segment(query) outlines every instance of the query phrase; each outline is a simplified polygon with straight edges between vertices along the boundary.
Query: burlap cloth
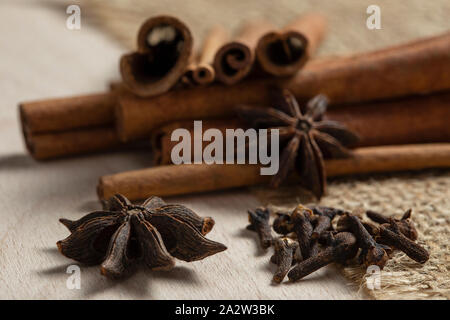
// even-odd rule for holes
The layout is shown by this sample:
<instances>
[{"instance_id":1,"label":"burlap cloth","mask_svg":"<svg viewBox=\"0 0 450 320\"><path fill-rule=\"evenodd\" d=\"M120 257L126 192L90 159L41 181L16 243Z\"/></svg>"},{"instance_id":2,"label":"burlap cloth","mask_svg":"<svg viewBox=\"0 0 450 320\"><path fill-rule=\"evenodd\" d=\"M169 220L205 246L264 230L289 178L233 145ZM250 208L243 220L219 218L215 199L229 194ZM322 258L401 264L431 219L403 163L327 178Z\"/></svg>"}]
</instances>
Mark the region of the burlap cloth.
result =
<instances>
[{"instance_id":1,"label":"burlap cloth","mask_svg":"<svg viewBox=\"0 0 450 320\"><path fill-rule=\"evenodd\" d=\"M135 45L135 35L141 22L149 16L163 13L178 16L192 28L197 46L210 25L220 23L235 31L243 20L251 18L266 18L281 27L299 13L313 11L323 12L329 18L329 33L317 55L342 54L357 51L370 50L424 36L431 35L450 30L450 2L446 0L414 0L402 1L380 0L375 1L351 0L340 1L314 0L232 0L224 1L190 0L153 1L143 0L86 0L79 1L90 22L105 29L128 49L133 49ZM367 290L365 280L366 270L359 267L347 267L342 269L346 276L375 298L418 299L448 299L450 295L449 221L450 217L450 171L436 171L416 173L407 173L335 179L330 182L327 194L320 203L350 210L359 207L368 208L389 214L399 215L408 208L413 208L413 220L419 229L419 241L432 252L430 259L423 267L401 253L396 253L381 273L381 289ZM266 189L259 188L254 190L263 202L286 207L292 206L297 202L307 202L308 198L302 190L291 189L273 193ZM377 4L381 9L382 30L370 30L366 28L367 6Z\"/></svg>"}]
</instances>

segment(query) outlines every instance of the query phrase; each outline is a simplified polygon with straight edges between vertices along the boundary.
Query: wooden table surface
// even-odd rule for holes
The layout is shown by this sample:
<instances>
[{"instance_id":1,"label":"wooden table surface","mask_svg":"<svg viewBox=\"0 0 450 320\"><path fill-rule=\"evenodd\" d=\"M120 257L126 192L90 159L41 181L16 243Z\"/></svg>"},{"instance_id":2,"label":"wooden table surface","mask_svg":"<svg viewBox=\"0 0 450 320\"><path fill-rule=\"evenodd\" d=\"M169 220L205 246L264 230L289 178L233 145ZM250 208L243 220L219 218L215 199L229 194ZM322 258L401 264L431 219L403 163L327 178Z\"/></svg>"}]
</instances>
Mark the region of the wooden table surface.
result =
<instances>
[{"instance_id":1,"label":"wooden table surface","mask_svg":"<svg viewBox=\"0 0 450 320\"><path fill-rule=\"evenodd\" d=\"M168 272L153 272L142 270L127 280L117 282L108 280L101 276L98 267L81 267L81 290L67 289L67 267L76 263L58 254L55 242L66 237L69 232L57 221L61 217L76 219L88 212L100 208L95 192L98 176L148 166L151 154L116 153L81 157L42 163L35 162L25 153L17 117L17 105L20 101L104 91L108 80L118 78L118 59L123 50L117 43L89 25L83 23L80 31L66 30L64 9L57 11L23 1L0 1L0 190L0 298L49 299L259 299L347 299L360 297L334 267L325 268L298 283L273 286L270 281L274 267L269 262L270 253L262 252L257 246L255 235L243 229L247 223L246 209L258 206L258 200L245 190L238 190L169 199L169 202L180 203L188 206L200 214L214 217L217 224L208 237L228 245L228 250L199 262L189 263L178 261L175 270Z\"/></svg>"}]
</instances>

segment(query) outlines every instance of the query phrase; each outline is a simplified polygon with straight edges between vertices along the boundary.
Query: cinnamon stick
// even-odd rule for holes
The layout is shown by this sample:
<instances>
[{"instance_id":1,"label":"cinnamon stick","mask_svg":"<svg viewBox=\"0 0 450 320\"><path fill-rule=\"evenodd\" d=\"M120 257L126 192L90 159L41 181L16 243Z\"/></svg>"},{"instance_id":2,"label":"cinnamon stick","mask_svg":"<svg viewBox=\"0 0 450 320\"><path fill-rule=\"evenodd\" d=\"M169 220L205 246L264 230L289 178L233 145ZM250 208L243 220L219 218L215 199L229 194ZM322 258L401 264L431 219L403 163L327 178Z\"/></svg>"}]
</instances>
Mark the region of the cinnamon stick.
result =
<instances>
[{"instance_id":1,"label":"cinnamon stick","mask_svg":"<svg viewBox=\"0 0 450 320\"><path fill-rule=\"evenodd\" d=\"M113 127L98 127L83 129L78 129L60 132L53 132L37 134L26 133L24 137L26 146L31 156L37 160L46 160L74 155L110 150L122 145L117 136Z\"/></svg>"},{"instance_id":2,"label":"cinnamon stick","mask_svg":"<svg viewBox=\"0 0 450 320\"><path fill-rule=\"evenodd\" d=\"M29 102L24 102L19 105L19 110L22 128L24 132L36 134L72 130L70 129L84 128L112 124L114 120L114 106L116 102L115 94L110 93L104 93L100 94L96 94L72 97L51 99Z\"/></svg>"},{"instance_id":3,"label":"cinnamon stick","mask_svg":"<svg viewBox=\"0 0 450 320\"><path fill-rule=\"evenodd\" d=\"M450 141L450 127L448 123L450 116L450 92L431 95L407 97L389 101L366 103L355 105L347 105L332 109L325 113L324 119L339 122L360 136L360 140L356 147L426 143ZM153 137L154 164L171 164L171 150L179 142L171 140L172 131L179 128L184 128L190 131L193 138L193 120L188 120L171 123L156 130ZM247 124L237 119L206 120L202 122L203 131L213 128L219 129L224 135L226 129L247 128ZM204 147L210 142L203 142ZM193 146L193 139L191 145Z\"/></svg>"},{"instance_id":4,"label":"cinnamon stick","mask_svg":"<svg viewBox=\"0 0 450 320\"><path fill-rule=\"evenodd\" d=\"M204 40L196 62L192 70L192 78L195 84L204 85L212 83L215 79L215 71L213 65L214 57L218 49L228 40L229 36L227 31L224 27L220 25L216 25L209 31Z\"/></svg>"},{"instance_id":5,"label":"cinnamon stick","mask_svg":"<svg viewBox=\"0 0 450 320\"><path fill-rule=\"evenodd\" d=\"M173 165L162 166L120 173L101 177L97 189L98 195L101 200L107 199L118 192L131 200L143 199L151 195L164 196L169 196L226 189L268 183L272 176L261 176L259 165L228 165L185 164L177 166ZM428 168L450 167L450 142L441 144L429 144L371 147L356 149L353 158L325 160L326 173L328 177L369 173L410 170L420 170Z\"/></svg>"},{"instance_id":6,"label":"cinnamon stick","mask_svg":"<svg viewBox=\"0 0 450 320\"><path fill-rule=\"evenodd\" d=\"M450 141L450 126L448 125L450 117L450 92L437 93L429 95L404 97L386 101L364 103L353 105L345 105L330 109L325 115L325 119L328 119L343 123L351 130L358 134L361 138L357 146L361 147L385 145L415 144L422 143L445 142Z\"/></svg>"},{"instance_id":7,"label":"cinnamon stick","mask_svg":"<svg viewBox=\"0 0 450 320\"><path fill-rule=\"evenodd\" d=\"M316 13L311 13L296 18L296 19L279 32L270 32L261 37L256 48L256 58L261 69L266 73L277 76L289 76L294 74L301 68L317 49L324 37L326 26L326 20L324 16Z\"/></svg>"},{"instance_id":8,"label":"cinnamon stick","mask_svg":"<svg viewBox=\"0 0 450 320\"><path fill-rule=\"evenodd\" d=\"M185 71L191 55L193 43L192 34L186 25L178 19L170 16L158 16L149 19L143 23L139 31L137 41L138 46L137 51L123 56L120 61L120 69L123 80L128 89L139 96L146 97L157 95L166 92L176 84Z\"/></svg>"},{"instance_id":9,"label":"cinnamon stick","mask_svg":"<svg viewBox=\"0 0 450 320\"><path fill-rule=\"evenodd\" d=\"M225 86L215 85L187 90L178 90L150 99L140 99L130 95L120 95L116 111L116 123L119 136L122 141L148 137L152 130L166 123L174 121L194 119L223 118L233 116L233 106L240 104L267 104L270 100L270 89L274 86L288 89L301 101L320 93L326 94L334 105L348 103L353 103L441 91L450 89L450 32L441 36L404 45L368 53L315 62L311 61L305 65L302 71L288 79L266 79L247 81L237 86Z\"/></svg>"},{"instance_id":10,"label":"cinnamon stick","mask_svg":"<svg viewBox=\"0 0 450 320\"><path fill-rule=\"evenodd\" d=\"M247 23L242 26L239 32L239 36L233 41L221 46L215 55L213 64L216 74L216 78L223 83L229 85L237 83L249 74L253 66L254 60L254 49L256 46L258 39L264 34L273 29L273 27L268 21L255 20Z\"/></svg>"}]
</instances>

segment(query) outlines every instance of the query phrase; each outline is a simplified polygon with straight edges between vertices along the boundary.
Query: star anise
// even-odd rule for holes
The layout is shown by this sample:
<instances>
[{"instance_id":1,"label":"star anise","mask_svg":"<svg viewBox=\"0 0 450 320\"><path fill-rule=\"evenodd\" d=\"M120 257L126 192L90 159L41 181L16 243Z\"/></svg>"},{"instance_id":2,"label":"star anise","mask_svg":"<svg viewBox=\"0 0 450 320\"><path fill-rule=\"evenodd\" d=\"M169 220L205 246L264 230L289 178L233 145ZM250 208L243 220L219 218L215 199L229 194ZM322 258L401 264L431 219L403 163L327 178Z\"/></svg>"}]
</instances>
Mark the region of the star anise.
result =
<instances>
[{"instance_id":1,"label":"star anise","mask_svg":"<svg viewBox=\"0 0 450 320\"><path fill-rule=\"evenodd\" d=\"M174 258L189 261L199 260L227 249L223 244L204 238L214 225L214 220L210 218L202 218L185 206L179 205L166 204L162 199L154 196L146 200L141 206L132 204L127 198L119 194L112 197L103 204L104 210L90 213L75 222L64 218L59 220L70 230L71 235L65 239L57 242L58 249L65 256L88 265L101 264L101 273L110 278L118 278L127 274L133 264L142 261L152 270L167 270L172 268L175 263Z\"/></svg>"},{"instance_id":2,"label":"star anise","mask_svg":"<svg viewBox=\"0 0 450 320\"><path fill-rule=\"evenodd\" d=\"M351 151L343 146L351 146L358 141L357 135L338 122L329 120L324 120L323 116L327 108L328 100L324 95L317 95L307 103L303 113L294 96L285 89L277 98L275 104L276 108L272 108L241 105L236 107L238 114L245 120L250 122L253 127L258 128L279 129L280 142L284 146L280 159L280 168L277 174L272 178L271 185L276 188L285 180L293 168L297 166L301 184L311 190L316 197L320 199L326 189L326 176L323 158L339 158L351 156Z\"/></svg>"}]
</instances>

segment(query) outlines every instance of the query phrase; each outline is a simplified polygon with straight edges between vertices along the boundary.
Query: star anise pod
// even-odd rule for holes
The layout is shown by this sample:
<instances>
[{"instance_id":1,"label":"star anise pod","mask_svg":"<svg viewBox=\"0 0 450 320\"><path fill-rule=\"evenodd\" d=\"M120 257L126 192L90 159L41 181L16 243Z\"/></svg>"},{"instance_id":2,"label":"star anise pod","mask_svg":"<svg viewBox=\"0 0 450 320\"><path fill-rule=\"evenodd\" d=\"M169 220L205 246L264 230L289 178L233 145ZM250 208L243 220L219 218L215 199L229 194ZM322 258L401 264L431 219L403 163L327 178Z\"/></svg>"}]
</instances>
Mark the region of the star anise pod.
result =
<instances>
[{"instance_id":1,"label":"star anise pod","mask_svg":"<svg viewBox=\"0 0 450 320\"><path fill-rule=\"evenodd\" d=\"M64 218L59 220L70 230L71 235L65 239L57 242L58 249L65 256L87 265L101 264L101 273L110 278L119 278L129 273L130 267L138 262L142 261L152 270L167 270L172 268L175 263L174 258L189 261L199 260L227 249L225 245L208 239L204 237L214 226L214 220L210 218L202 218L185 206L179 205L166 204L162 199L154 196L146 200L141 206L132 204L128 199L118 193L103 204L104 210L90 213L75 222Z\"/></svg>"},{"instance_id":2,"label":"star anise pod","mask_svg":"<svg viewBox=\"0 0 450 320\"><path fill-rule=\"evenodd\" d=\"M345 147L355 144L358 140L358 136L336 121L322 119L328 104L327 98L323 95L317 95L307 103L303 113L294 96L285 89L276 99L275 108L241 105L236 107L238 114L245 120L250 122L253 127L258 128L279 129L280 141L284 146L280 159L280 168L277 174L272 178L271 185L276 188L285 180L293 168L297 167L301 184L311 190L316 197L320 199L326 189L326 176L323 158L339 158L351 156L351 151Z\"/></svg>"}]
</instances>

